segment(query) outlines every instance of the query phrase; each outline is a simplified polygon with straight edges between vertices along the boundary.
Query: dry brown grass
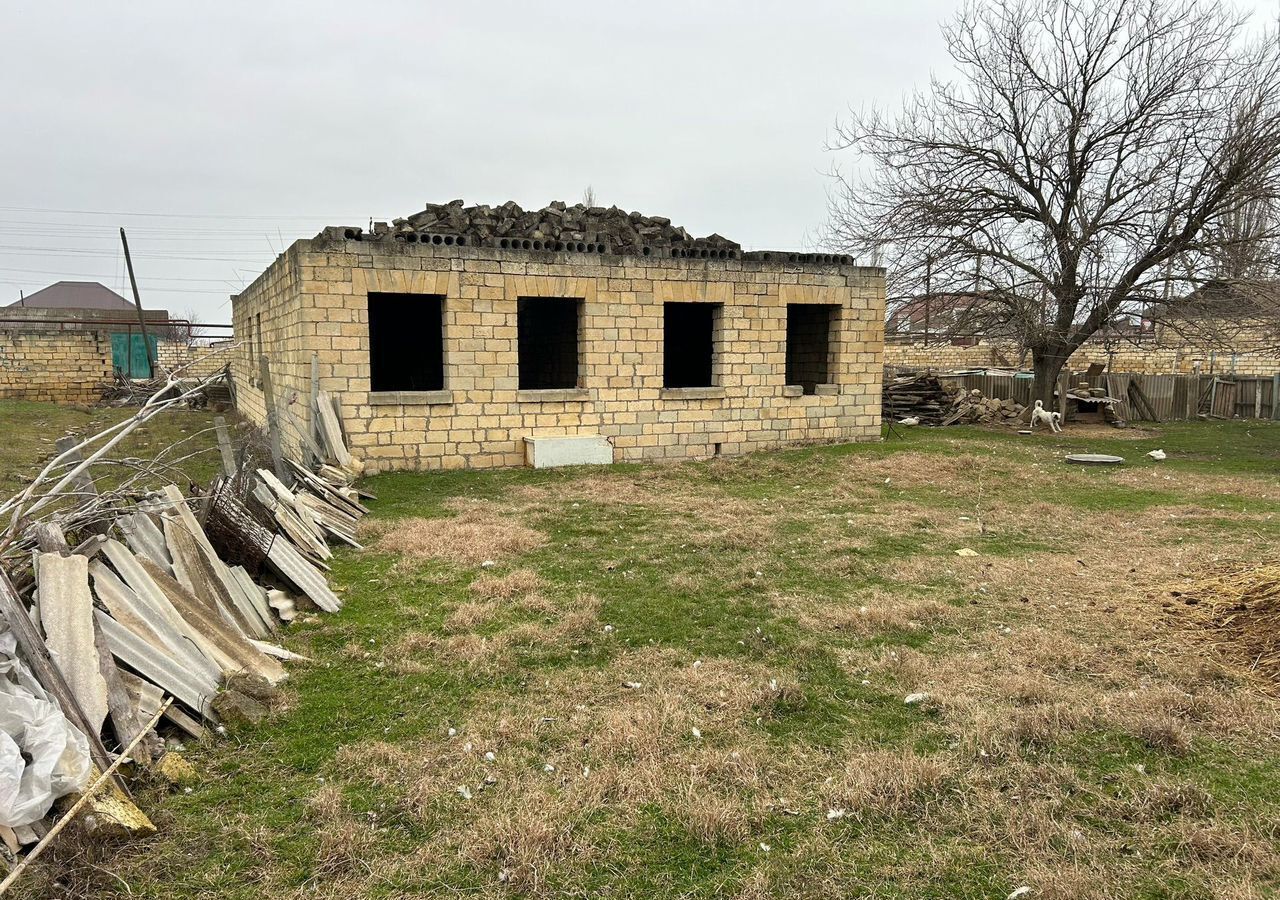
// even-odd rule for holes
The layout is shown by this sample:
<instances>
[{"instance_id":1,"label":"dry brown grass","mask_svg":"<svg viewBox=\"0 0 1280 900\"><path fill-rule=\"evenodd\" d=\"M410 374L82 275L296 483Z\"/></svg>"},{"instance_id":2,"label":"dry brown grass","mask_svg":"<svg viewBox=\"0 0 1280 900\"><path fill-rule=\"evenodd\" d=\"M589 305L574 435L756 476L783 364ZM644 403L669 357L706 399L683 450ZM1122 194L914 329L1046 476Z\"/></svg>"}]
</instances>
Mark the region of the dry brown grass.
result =
<instances>
[{"instance_id":1,"label":"dry brown grass","mask_svg":"<svg viewBox=\"0 0 1280 900\"><path fill-rule=\"evenodd\" d=\"M472 567L521 555L545 544L544 535L484 505L476 504L451 518L408 518L365 526L365 534L376 539L376 546L380 551L398 554L410 561L437 560L460 566Z\"/></svg>"},{"instance_id":2,"label":"dry brown grass","mask_svg":"<svg viewBox=\"0 0 1280 900\"><path fill-rule=\"evenodd\" d=\"M473 601L459 604L449 613L444 622L444 626L446 630L455 632L472 630L489 622L495 617L500 607L495 601Z\"/></svg>"},{"instance_id":3,"label":"dry brown grass","mask_svg":"<svg viewBox=\"0 0 1280 900\"><path fill-rule=\"evenodd\" d=\"M941 758L922 756L908 749L900 750L877 750L853 754L845 762L843 772L826 788L826 807L860 819L870 817L907 818L917 821L930 817L946 799L953 764Z\"/></svg>"},{"instance_id":4,"label":"dry brown grass","mask_svg":"<svg viewBox=\"0 0 1280 900\"><path fill-rule=\"evenodd\" d=\"M393 791L405 812L438 829L410 865L432 869L448 859L461 859L490 872L507 887L538 894L556 869L589 865L597 849L586 835L586 822L606 814L616 827L635 822L645 807L660 806L699 843L737 845L753 837L771 804L780 803L774 778L783 779L783 759L770 758L763 733L742 735L743 726L763 717L797 690L795 683L777 679L760 666L714 659L696 668L671 651L640 650L623 653L608 668L561 674L459 724L456 736L434 735L412 745L360 744L341 749L338 766Z\"/></svg>"},{"instance_id":5,"label":"dry brown grass","mask_svg":"<svg viewBox=\"0 0 1280 900\"><path fill-rule=\"evenodd\" d=\"M1083 564L1071 556L1040 553L1021 558L947 559L947 570L973 600L969 607L942 610L952 623L961 626L963 636L945 639L929 654L902 648L876 651L854 650L845 653L846 664L854 674L870 673L874 683L894 683L902 692L927 691L956 748L969 757L1009 759L1069 742L1085 731L1108 729L1131 735L1155 751L1175 757L1192 752L1196 734L1265 743L1280 725L1275 704L1264 701L1243 673L1226 669L1164 616L1156 614L1135 588L1165 580L1169 571L1195 569L1199 555L1192 547L1167 547L1129 525L1126 544L1115 543L1104 565L1093 555ZM827 621L853 617L846 607L824 613ZM1115 570L1126 571L1124 590L1117 590ZM889 617L886 625L902 628L901 618Z\"/></svg>"},{"instance_id":6,"label":"dry brown grass","mask_svg":"<svg viewBox=\"0 0 1280 900\"><path fill-rule=\"evenodd\" d=\"M311 876L308 886L312 892L320 891L320 896L349 896L349 892L369 879L373 872L370 861L376 857L375 850L379 841L373 820L358 821L353 815L338 786L326 784L307 801L307 816L314 824L317 843Z\"/></svg>"},{"instance_id":7,"label":"dry brown grass","mask_svg":"<svg viewBox=\"0 0 1280 900\"><path fill-rule=\"evenodd\" d=\"M936 600L904 598L880 588L859 592L844 602L834 603L828 599L799 596L775 595L770 602L777 609L795 617L804 628L816 631L830 630L857 637L867 637L894 632L915 632L935 627L951 619L952 609Z\"/></svg>"},{"instance_id":8,"label":"dry brown grass","mask_svg":"<svg viewBox=\"0 0 1280 900\"><path fill-rule=\"evenodd\" d=\"M524 597L544 587L544 582L536 572L528 569L519 569L500 575L481 575L472 582L469 589L474 594L483 600L508 601Z\"/></svg>"},{"instance_id":9,"label":"dry brown grass","mask_svg":"<svg viewBox=\"0 0 1280 900\"><path fill-rule=\"evenodd\" d=\"M567 646L599 632L602 626L599 617L600 599L589 595L576 595L561 606L537 592L505 606L494 600L464 602L455 607L444 620L445 631L452 632L444 637L427 632L409 632L378 651L383 665L400 674L413 674L427 671L434 660L443 659L473 670L497 671L509 669L516 664L516 653L521 650ZM539 622L521 622L491 634L477 634L472 629L488 625L512 607L544 617ZM369 653L365 647L354 645L360 653Z\"/></svg>"}]
</instances>

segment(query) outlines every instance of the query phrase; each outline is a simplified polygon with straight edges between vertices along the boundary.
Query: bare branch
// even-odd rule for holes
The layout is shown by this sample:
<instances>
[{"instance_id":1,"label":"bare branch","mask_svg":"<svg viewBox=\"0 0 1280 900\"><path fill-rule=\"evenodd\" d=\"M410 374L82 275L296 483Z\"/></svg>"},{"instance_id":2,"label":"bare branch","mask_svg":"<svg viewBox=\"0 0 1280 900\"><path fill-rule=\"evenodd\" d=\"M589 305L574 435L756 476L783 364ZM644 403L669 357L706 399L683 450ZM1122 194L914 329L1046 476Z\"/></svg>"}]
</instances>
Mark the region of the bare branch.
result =
<instances>
[{"instance_id":1,"label":"bare branch","mask_svg":"<svg viewBox=\"0 0 1280 900\"><path fill-rule=\"evenodd\" d=\"M853 151L861 166L856 176L837 176L826 243L888 266L891 300L958 307L947 319L954 324L984 322L1017 334L1036 360L1037 374L1053 378L1071 352L1122 314L1177 308L1209 282L1263 280L1276 276L1280 252L1280 43L1273 32L1250 35L1247 18L1211 0L970 0L942 30L958 74L908 98L899 112L855 111L837 129L833 149Z\"/></svg>"}]
</instances>

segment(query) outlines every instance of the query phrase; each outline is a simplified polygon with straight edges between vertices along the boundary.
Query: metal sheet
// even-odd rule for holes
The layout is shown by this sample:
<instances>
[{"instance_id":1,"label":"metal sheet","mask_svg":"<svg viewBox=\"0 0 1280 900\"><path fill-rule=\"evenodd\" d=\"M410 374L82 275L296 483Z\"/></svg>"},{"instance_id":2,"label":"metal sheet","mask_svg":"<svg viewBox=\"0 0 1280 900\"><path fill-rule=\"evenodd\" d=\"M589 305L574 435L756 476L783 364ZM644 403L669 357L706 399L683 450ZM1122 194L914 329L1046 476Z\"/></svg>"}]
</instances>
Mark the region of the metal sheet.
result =
<instances>
[{"instance_id":1,"label":"metal sheet","mask_svg":"<svg viewBox=\"0 0 1280 900\"><path fill-rule=\"evenodd\" d=\"M317 569L304 559L297 549L285 540L275 540L272 544L267 558L273 567L323 610L329 612L336 612L342 607L342 601L329 589L326 579Z\"/></svg>"},{"instance_id":2,"label":"metal sheet","mask_svg":"<svg viewBox=\"0 0 1280 900\"><path fill-rule=\"evenodd\" d=\"M158 650L100 610L95 610L96 617L114 656L185 704L207 717L212 717L211 701L217 690L217 683L189 670L173 657Z\"/></svg>"}]
</instances>

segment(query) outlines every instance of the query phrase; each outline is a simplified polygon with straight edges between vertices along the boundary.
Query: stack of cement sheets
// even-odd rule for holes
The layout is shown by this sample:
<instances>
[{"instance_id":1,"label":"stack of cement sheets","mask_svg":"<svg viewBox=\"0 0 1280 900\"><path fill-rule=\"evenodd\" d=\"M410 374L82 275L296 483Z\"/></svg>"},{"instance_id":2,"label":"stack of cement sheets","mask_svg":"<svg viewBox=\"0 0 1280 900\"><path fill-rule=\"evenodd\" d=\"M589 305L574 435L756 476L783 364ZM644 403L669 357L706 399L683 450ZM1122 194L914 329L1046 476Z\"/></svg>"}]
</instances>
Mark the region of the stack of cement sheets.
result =
<instances>
[{"instance_id":1,"label":"stack of cement sheets","mask_svg":"<svg viewBox=\"0 0 1280 900\"><path fill-rule=\"evenodd\" d=\"M144 497L73 550L55 524L36 526L31 578L0 570L0 782L10 773L23 788L9 797L0 791L0 838L12 854L40 839L54 818L54 801L81 791L132 744L129 765L164 772L184 765L173 746L264 716L286 674L283 662L306 659L279 646L282 630L308 608L336 614L343 604L326 581L331 541L355 547L358 522L368 511L342 471L323 466L318 474L289 463L290 486L266 469L246 471L216 484L206 496L188 499L173 485ZM90 821L115 833L147 833L152 823L128 800L126 783L118 778L110 794L98 795ZM171 740L148 728L168 699L158 723ZM231 490L235 481L250 487Z\"/></svg>"}]
</instances>

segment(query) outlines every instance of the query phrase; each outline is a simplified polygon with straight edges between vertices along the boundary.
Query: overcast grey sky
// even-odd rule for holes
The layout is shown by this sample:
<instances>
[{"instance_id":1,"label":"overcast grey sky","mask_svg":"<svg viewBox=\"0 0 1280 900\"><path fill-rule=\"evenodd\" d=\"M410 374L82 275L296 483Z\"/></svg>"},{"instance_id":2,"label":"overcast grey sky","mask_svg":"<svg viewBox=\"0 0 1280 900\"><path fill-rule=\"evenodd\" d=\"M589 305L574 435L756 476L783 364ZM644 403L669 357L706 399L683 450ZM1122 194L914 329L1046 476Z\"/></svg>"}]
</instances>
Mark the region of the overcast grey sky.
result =
<instances>
[{"instance_id":1,"label":"overcast grey sky","mask_svg":"<svg viewBox=\"0 0 1280 900\"><path fill-rule=\"evenodd\" d=\"M127 227L146 306L198 311L205 321L229 322L228 294L257 275L284 246L329 224L360 224L417 212L426 201L516 202L535 208L557 198L576 203L589 183L601 203L668 217L699 235L716 231L751 248L803 247L825 218L829 168L839 160L822 149L834 121L849 105L892 103L946 62L938 27L957 0L669 3L383 2L223 2L199 5L141 0L122 3L8 1L0 12L0 121L5 122L4 165L0 167L0 305L59 279L99 280L127 295L116 227Z\"/></svg>"}]
</instances>

